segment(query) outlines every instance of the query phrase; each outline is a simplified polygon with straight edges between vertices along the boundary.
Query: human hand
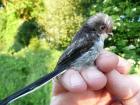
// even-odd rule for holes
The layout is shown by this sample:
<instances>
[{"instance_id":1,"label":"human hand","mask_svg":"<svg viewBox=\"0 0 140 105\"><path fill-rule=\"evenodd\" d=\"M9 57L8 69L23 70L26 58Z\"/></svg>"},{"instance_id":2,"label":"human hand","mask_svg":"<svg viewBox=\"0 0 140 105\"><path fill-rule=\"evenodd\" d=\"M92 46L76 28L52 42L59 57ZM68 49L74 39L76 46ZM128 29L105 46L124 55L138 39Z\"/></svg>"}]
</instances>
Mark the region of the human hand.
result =
<instances>
[{"instance_id":1,"label":"human hand","mask_svg":"<svg viewBox=\"0 0 140 105\"><path fill-rule=\"evenodd\" d=\"M125 75L128 71L130 67L130 65L123 59L122 58L118 59L118 56L114 54L107 52L103 52L98 58L96 61L96 67L97 65L98 69L95 67L90 67L85 70L80 71L80 73L77 71L71 69L66 72L59 81L54 81L53 85L53 95L51 105L101 105L138 105L140 104L138 100L140 97L138 90L140 90L140 88L139 84L140 84L136 78L140 78L136 76L131 76ZM132 84L129 83L131 82Z\"/></svg>"}]
</instances>

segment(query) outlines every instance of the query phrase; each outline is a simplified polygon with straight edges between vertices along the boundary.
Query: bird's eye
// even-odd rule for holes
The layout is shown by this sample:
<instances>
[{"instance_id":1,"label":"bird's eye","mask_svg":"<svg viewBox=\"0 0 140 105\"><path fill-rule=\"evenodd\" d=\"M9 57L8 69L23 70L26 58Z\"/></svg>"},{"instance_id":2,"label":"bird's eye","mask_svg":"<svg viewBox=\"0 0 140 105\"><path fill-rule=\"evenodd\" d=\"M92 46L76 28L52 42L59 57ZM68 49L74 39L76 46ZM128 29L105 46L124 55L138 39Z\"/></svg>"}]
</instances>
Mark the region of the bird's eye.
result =
<instances>
[{"instance_id":1,"label":"bird's eye","mask_svg":"<svg viewBox=\"0 0 140 105\"><path fill-rule=\"evenodd\" d=\"M105 30L106 26L105 25L101 25L103 26L100 26L100 30Z\"/></svg>"}]
</instances>

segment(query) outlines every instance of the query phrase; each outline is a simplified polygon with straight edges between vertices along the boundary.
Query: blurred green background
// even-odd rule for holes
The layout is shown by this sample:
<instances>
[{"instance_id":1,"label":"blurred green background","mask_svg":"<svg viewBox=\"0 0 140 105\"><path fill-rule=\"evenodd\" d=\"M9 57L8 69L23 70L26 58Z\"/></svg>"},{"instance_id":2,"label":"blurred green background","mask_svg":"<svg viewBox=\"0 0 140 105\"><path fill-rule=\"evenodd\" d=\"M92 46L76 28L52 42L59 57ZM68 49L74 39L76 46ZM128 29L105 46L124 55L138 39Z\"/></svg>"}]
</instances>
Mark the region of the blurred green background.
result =
<instances>
[{"instance_id":1,"label":"blurred green background","mask_svg":"<svg viewBox=\"0 0 140 105\"><path fill-rule=\"evenodd\" d=\"M140 0L43 0L0 0L0 100L15 91L19 89L32 82L38 78L51 71L54 67L59 57L63 51L70 42L73 36L88 17L93 15L98 12L104 12L108 14L113 17L114 23L114 27L113 29L114 37L108 39L105 43L106 49L110 50L119 55L127 59L133 64L132 68L130 73L140 73ZM10 105L49 105L51 94L51 83L45 86L31 94L25 97L20 99Z\"/></svg>"}]
</instances>

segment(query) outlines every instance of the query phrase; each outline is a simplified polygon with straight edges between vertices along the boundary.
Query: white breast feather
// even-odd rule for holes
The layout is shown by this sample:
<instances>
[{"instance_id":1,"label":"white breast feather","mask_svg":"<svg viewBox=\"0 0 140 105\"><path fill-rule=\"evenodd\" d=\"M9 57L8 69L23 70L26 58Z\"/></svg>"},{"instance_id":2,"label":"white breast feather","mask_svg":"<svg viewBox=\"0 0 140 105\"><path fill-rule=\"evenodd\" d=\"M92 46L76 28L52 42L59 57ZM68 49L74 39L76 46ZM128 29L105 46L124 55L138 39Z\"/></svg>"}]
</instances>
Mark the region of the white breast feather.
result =
<instances>
[{"instance_id":1,"label":"white breast feather","mask_svg":"<svg viewBox=\"0 0 140 105\"><path fill-rule=\"evenodd\" d=\"M80 68L78 67L83 67L91 65L91 63L93 63L102 50L104 46L104 41L101 39L99 39L99 40L95 42L93 46L89 49L89 51L84 54L79 58L75 60L76 61L72 63L72 66L78 68L76 67Z\"/></svg>"}]
</instances>

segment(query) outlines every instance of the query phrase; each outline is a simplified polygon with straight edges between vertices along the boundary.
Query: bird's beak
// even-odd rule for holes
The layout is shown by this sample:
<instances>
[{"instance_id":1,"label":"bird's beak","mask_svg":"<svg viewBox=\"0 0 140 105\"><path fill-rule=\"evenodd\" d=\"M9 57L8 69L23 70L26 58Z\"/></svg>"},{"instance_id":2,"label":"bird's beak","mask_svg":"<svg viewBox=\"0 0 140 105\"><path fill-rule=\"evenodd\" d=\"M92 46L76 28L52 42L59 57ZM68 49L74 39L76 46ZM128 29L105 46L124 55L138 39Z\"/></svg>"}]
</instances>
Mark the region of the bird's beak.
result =
<instances>
[{"instance_id":1,"label":"bird's beak","mask_svg":"<svg viewBox=\"0 0 140 105\"><path fill-rule=\"evenodd\" d=\"M108 35L113 36L113 35L112 31L111 33L108 33Z\"/></svg>"}]
</instances>

